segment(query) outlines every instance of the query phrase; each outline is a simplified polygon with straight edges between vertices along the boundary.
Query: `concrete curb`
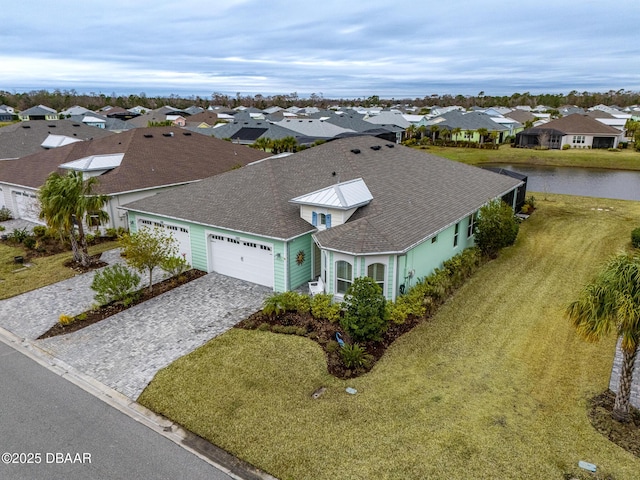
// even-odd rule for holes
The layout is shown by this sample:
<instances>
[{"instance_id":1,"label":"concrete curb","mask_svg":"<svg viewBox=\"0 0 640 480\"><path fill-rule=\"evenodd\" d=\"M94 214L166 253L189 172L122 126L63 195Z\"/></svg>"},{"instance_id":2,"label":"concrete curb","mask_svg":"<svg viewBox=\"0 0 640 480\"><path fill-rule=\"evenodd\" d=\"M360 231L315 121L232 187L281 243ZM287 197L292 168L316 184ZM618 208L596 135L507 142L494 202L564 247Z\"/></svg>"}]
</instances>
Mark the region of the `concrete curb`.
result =
<instances>
[{"instance_id":1,"label":"concrete curb","mask_svg":"<svg viewBox=\"0 0 640 480\"><path fill-rule=\"evenodd\" d=\"M117 391L86 375L40 348L28 339L21 338L0 326L0 341L10 346L20 353L25 355L44 367L60 376L138 422L144 425L177 444L236 480L277 480L276 478L235 457L222 449L201 438L168 419L153 412Z\"/></svg>"}]
</instances>

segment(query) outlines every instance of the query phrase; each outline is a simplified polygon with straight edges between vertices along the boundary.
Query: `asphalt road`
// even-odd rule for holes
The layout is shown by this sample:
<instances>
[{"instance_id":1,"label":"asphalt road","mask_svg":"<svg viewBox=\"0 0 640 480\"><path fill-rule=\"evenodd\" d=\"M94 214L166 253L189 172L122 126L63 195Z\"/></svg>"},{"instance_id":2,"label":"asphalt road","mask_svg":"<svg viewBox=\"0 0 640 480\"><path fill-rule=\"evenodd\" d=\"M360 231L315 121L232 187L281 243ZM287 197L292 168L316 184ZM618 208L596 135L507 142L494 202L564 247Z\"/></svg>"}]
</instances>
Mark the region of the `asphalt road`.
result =
<instances>
[{"instance_id":1,"label":"asphalt road","mask_svg":"<svg viewBox=\"0 0 640 480\"><path fill-rule=\"evenodd\" d=\"M0 478L16 480L27 479L67 480L132 479L193 479L230 480L230 477L178 445L98 399L0 341L0 456Z\"/></svg>"}]
</instances>

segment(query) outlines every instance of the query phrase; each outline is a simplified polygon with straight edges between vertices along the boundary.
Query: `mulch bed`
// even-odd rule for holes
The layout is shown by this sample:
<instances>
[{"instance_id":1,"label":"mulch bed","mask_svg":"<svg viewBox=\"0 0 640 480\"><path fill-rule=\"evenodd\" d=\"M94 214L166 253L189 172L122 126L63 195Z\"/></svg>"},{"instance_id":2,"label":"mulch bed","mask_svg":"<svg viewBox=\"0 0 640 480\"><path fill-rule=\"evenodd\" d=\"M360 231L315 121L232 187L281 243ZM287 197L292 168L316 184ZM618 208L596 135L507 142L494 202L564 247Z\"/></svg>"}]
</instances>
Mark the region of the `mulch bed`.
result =
<instances>
[{"instance_id":1,"label":"mulch bed","mask_svg":"<svg viewBox=\"0 0 640 480\"><path fill-rule=\"evenodd\" d=\"M638 457L640 457L640 410L632 409L631 421L627 423L621 423L613 419L611 415L613 409L615 398L615 394L609 390L591 399L589 406L588 415L590 421L594 428L612 442Z\"/></svg>"},{"instance_id":2,"label":"mulch bed","mask_svg":"<svg viewBox=\"0 0 640 480\"><path fill-rule=\"evenodd\" d=\"M338 378L345 379L357 377L370 370L383 355L388 347L398 338L411 330L420 323L427 320L427 317L422 317L409 316L403 324L390 323L388 328L380 341L357 342L374 358L367 368L350 369L346 367L341 360L336 341L336 333L340 334L345 343L352 344L353 342L348 333L342 329L339 322L332 322L325 320L317 319L310 314L301 314L294 312L287 312L278 316L270 317L259 311L236 325L237 328L249 329L276 330L280 327L298 327L290 333L304 336L318 343L326 353L328 372Z\"/></svg>"},{"instance_id":3,"label":"mulch bed","mask_svg":"<svg viewBox=\"0 0 640 480\"><path fill-rule=\"evenodd\" d=\"M151 293L147 287L140 290L138 295L135 300L126 306L118 302L113 303L102 306L77 315L72 323L65 325L57 323L37 339L42 339L74 332L98 322L127 309L135 305L139 304L198 278L207 273L193 268L177 277L170 278L153 285L153 289Z\"/></svg>"}]
</instances>

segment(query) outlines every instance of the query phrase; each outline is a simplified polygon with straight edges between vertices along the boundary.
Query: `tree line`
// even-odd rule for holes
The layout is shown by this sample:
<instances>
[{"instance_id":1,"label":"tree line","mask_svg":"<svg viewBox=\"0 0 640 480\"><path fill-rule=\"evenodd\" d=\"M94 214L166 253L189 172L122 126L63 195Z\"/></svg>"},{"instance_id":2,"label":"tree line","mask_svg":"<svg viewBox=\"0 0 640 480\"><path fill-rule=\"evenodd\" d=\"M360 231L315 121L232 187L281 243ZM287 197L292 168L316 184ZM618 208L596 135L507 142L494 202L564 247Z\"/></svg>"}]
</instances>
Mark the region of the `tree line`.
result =
<instances>
[{"instance_id":1,"label":"tree line","mask_svg":"<svg viewBox=\"0 0 640 480\"><path fill-rule=\"evenodd\" d=\"M262 109L277 106L283 108L294 106L311 106L319 108L327 108L332 105L371 107L390 107L396 105L412 105L426 110L434 106L450 106L457 105L465 108L478 107L501 106L509 107L542 105L556 109L563 105L574 105L585 109L599 104L623 107L640 104L640 93L623 89L600 92L579 92L574 90L566 94L533 94L527 92L501 96L487 95L482 91L475 95L465 95L433 94L418 98L384 98L377 95L353 98L326 98L321 94L313 93L307 97L300 97L296 92L269 96L259 95L242 95L239 91L235 96L217 92L213 93L209 96L148 96L144 93L125 95L97 93L79 93L75 89L65 90L47 90L43 89L26 92L10 92L0 90L0 103L22 110L41 104L59 111L78 105L93 110L98 110L106 106L115 106L128 109L137 106L154 109L167 105L182 109L194 106L206 108L210 105L218 105L230 108L241 106Z\"/></svg>"}]
</instances>

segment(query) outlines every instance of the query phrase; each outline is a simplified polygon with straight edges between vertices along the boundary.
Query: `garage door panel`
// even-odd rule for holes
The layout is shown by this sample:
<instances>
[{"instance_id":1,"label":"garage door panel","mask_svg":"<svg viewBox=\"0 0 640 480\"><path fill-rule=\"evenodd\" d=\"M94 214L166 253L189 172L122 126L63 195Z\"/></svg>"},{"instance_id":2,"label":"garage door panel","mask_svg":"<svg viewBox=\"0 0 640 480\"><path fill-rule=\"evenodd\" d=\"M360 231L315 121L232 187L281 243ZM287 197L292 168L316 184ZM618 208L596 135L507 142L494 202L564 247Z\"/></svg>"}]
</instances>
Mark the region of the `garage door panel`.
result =
<instances>
[{"instance_id":1,"label":"garage door panel","mask_svg":"<svg viewBox=\"0 0 640 480\"><path fill-rule=\"evenodd\" d=\"M272 246L238 238L219 235L209 235L209 252L211 260L211 269L216 272L225 275L270 287L274 285L274 276Z\"/></svg>"},{"instance_id":2,"label":"garage door panel","mask_svg":"<svg viewBox=\"0 0 640 480\"><path fill-rule=\"evenodd\" d=\"M147 228L152 228L156 227L163 228L166 233L170 233L177 242L178 246L178 255L183 256L189 265L192 265L192 255L191 248L190 233L187 228L170 224L156 222L145 219L138 219L138 229Z\"/></svg>"}]
</instances>

